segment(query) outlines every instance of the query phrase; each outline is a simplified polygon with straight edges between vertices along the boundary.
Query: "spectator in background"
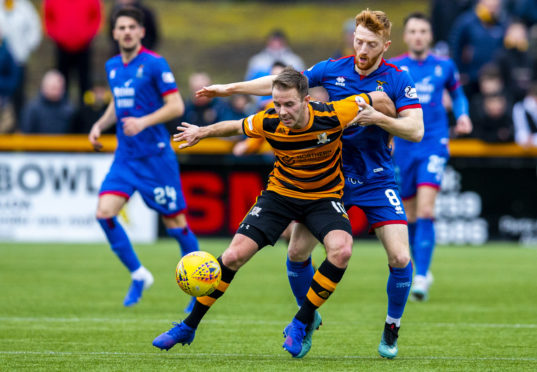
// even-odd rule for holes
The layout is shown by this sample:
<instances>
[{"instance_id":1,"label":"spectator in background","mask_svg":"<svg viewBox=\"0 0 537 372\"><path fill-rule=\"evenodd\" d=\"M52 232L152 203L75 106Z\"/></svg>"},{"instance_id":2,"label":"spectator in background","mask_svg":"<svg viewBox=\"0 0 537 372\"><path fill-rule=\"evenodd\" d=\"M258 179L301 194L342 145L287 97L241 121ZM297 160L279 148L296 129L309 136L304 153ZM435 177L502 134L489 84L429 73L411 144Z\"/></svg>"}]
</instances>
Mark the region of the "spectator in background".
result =
<instances>
[{"instance_id":1,"label":"spectator in background","mask_svg":"<svg viewBox=\"0 0 537 372\"><path fill-rule=\"evenodd\" d=\"M50 70L43 76L39 95L25 105L21 126L21 132L29 134L66 134L71 132L72 121L74 112L74 108L68 100L65 94L65 79L59 71L55 70Z\"/></svg>"},{"instance_id":2,"label":"spectator in background","mask_svg":"<svg viewBox=\"0 0 537 372\"><path fill-rule=\"evenodd\" d=\"M287 37L282 30L273 30L268 35L265 48L260 52L251 57L248 63L246 75L246 81L264 76L269 75L273 64L278 61L282 63L286 66L290 65L299 71L304 70L305 66L301 58L297 55L293 53L289 46Z\"/></svg>"},{"instance_id":3,"label":"spectator in background","mask_svg":"<svg viewBox=\"0 0 537 372\"><path fill-rule=\"evenodd\" d=\"M513 110L514 136L516 143L525 147L537 147L537 81L534 81L531 85L525 98L521 101L515 104Z\"/></svg>"},{"instance_id":4,"label":"spectator in background","mask_svg":"<svg viewBox=\"0 0 537 372\"><path fill-rule=\"evenodd\" d=\"M3 38L3 24L0 22L0 133L12 132L15 122L13 110L11 103L11 98L14 93L19 81L19 69L9 49L8 44Z\"/></svg>"},{"instance_id":5,"label":"spectator in background","mask_svg":"<svg viewBox=\"0 0 537 372\"><path fill-rule=\"evenodd\" d=\"M12 101L17 123L20 123L22 111L25 101L26 65L31 52L35 50L40 44L42 36L40 18L35 8L31 2L27 0L0 0L3 4L0 7L0 22L3 26L4 34L4 38L7 40L10 51L19 67L19 82L13 96Z\"/></svg>"},{"instance_id":6,"label":"spectator in background","mask_svg":"<svg viewBox=\"0 0 537 372\"><path fill-rule=\"evenodd\" d=\"M488 142L507 142L512 141L512 128L511 111L512 103L505 94L505 85L502 79L500 71L497 65L490 63L483 66L480 72L478 86L480 92L472 97L470 108L470 115L474 124L474 129L473 136Z\"/></svg>"},{"instance_id":7,"label":"spectator in background","mask_svg":"<svg viewBox=\"0 0 537 372\"><path fill-rule=\"evenodd\" d=\"M448 1L444 0L430 0L432 32L434 37L434 44L433 49L435 54L445 56L449 56L449 47L448 42L449 38L449 34L457 17L473 7L474 1L472 0L452 0Z\"/></svg>"},{"instance_id":8,"label":"spectator in background","mask_svg":"<svg viewBox=\"0 0 537 372\"><path fill-rule=\"evenodd\" d=\"M112 98L111 93L107 87L102 84L95 84L91 90L85 92L83 104L79 107L74 116L72 132L75 133L82 133L86 134L89 133L93 125L105 112ZM105 134L115 134L115 127L111 127L103 132Z\"/></svg>"},{"instance_id":9,"label":"spectator in background","mask_svg":"<svg viewBox=\"0 0 537 372\"><path fill-rule=\"evenodd\" d=\"M236 120L245 118L251 114L255 113L251 104L250 96L245 94L240 94L229 97L228 105L223 105L220 111L218 116L220 121L229 120Z\"/></svg>"},{"instance_id":10,"label":"spectator in background","mask_svg":"<svg viewBox=\"0 0 537 372\"><path fill-rule=\"evenodd\" d=\"M115 0L108 22L109 26L109 35L111 46L111 54L115 55L119 53L119 49L117 44L113 38L113 14L119 9L126 6L134 7L140 10L144 14L145 35L142 41L142 45L149 50L155 50L159 42L159 27L153 10L144 5L141 0Z\"/></svg>"},{"instance_id":11,"label":"spectator in background","mask_svg":"<svg viewBox=\"0 0 537 372\"><path fill-rule=\"evenodd\" d=\"M72 70L76 70L78 74L79 92L79 104L82 104L84 92L90 89L92 84L91 79L92 73L91 58L92 54L91 43L99 29L101 21L101 9L102 5L100 0L44 0L44 21L47 34L56 44L57 50L57 68L65 76L67 95L70 82L70 74Z\"/></svg>"},{"instance_id":12,"label":"spectator in background","mask_svg":"<svg viewBox=\"0 0 537 372\"><path fill-rule=\"evenodd\" d=\"M196 97L195 92L207 86L211 85L211 78L206 72L197 72L190 75L189 80L190 98L185 103L185 111L181 121L185 121L191 123L195 123L200 126L205 126L220 121L219 116L228 107L221 98ZM173 130L169 133L176 133L176 122L174 124Z\"/></svg>"},{"instance_id":13,"label":"spectator in background","mask_svg":"<svg viewBox=\"0 0 537 372\"><path fill-rule=\"evenodd\" d=\"M496 53L501 47L506 27L506 23L502 13L501 0L479 0L474 9L461 14L456 20L450 35L450 46L453 58L461 74L461 82L464 86L467 97L472 97L478 90L478 72L483 65L492 60Z\"/></svg>"},{"instance_id":14,"label":"spectator in background","mask_svg":"<svg viewBox=\"0 0 537 372\"><path fill-rule=\"evenodd\" d=\"M537 66L536 62L528 52L529 42L528 31L524 23L520 21L515 21L509 25L506 31L504 39L504 46L498 53L495 61L498 65L502 78L506 85L506 93L513 101L519 101L524 98L531 82L536 76Z\"/></svg>"},{"instance_id":15,"label":"spectator in background","mask_svg":"<svg viewBox=\"0 0 537 372\"><path fill-rule=\"evenodd\" d=\"M341 45L339 50L335 51L332 57L333 59L337 59L346 56L352 55L355 53L354 48L354 42L355 20L352 18L345 21L343 25L342 34L342 40Z\"/></svg>"},{"instance_id":16,"label":"spectator in background","mask_svg":"<svg viewBox=\"0 0 537 372\"><path fill-rule=\"evenodd\" d=\"M479 92L484 95L498 93L504 91L505 87L505 82L503 81L501 73L498 66L493 63L486 63L481 69L479 73L478 86Z\"/></svg>"},{"instance_id":17,"label":"spectator in background","mask_svg":"<svg viewBox=\"0 0 537 372\"><path fill-rule=\"evenodd\" d=\"M481 100L482 104L475 109L471 118L474 124L474 136L487 142L509 142L513 140L513 125L511 117L510 105L504 94L499 92L482 95Z\"/></svg>"}]
</instances>

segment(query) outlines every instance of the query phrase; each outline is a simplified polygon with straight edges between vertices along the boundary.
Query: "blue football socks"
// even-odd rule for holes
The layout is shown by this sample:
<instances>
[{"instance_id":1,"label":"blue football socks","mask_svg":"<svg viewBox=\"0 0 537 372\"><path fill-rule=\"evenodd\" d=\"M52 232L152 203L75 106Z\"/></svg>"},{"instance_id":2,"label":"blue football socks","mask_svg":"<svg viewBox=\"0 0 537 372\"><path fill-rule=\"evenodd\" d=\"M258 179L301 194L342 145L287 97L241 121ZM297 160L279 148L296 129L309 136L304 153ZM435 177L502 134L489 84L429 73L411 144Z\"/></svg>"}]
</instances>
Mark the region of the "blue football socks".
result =
<instances>
[{"instance_id":1,"label":"blue football socks","mask_svg":"<svg viewBox=\"0 0 537 372\"><path fill-rule=\"evenodd\" d=\"M435 237L434 224L432 219L417 218L416 225L415 239L413 253L414 261L416 268L416 275L426 276L431 263L435 242Z\"/></svg>"},{"instance_id":2,"label":"blue football socks","mask_svg":"<svg viewBox=\"0 0 537 372\"><path fill-rule=\"evenodd\" d=\"M194 234L187 225L186 227L182 228L171 228L166 230L168 235L176 239L180 246L182 255L183 256L192 252L199 250L198 240Z\"/></svg>"},{"instance_id":3,"label":"blue football socks","mask_svg":"<svg viewBox=\"0 0 537 372\"><path fill-rule=\"evenodd\" d=\"M395 319L399 319L402 317L412 283L412 274L413 270L411 261L405 268L399 268L389 267L390 273L387 284L388 304L388 316Z\"/></svg>"},{"instance_id":4,"label":"blue football socks","mask_svg":"<svg viewBox=\"0 0 537 372\"><path fill-rule=\"evenodd\" d=\"M108 219L97 219L100 225L104 231L113 251L124 265L130 272L133 272L142 266L132 246L128 237L123 228L117 219L117 217L113 217Z\"/></svg>"},{"instance_id":5,"label":"blue football socks","mask_svg":"<svg viewBox=\"0 0 537 372\"><path fill-rule=\"evenodd\" d=\"M287 273L290 285L293 293L296 299L298 305L301 306L305 299L308 291L311 285L311 282L314 274L314 270L311 261L311 257L304 262L291 262L287 257Z\"/></svg>"}]
</instances>

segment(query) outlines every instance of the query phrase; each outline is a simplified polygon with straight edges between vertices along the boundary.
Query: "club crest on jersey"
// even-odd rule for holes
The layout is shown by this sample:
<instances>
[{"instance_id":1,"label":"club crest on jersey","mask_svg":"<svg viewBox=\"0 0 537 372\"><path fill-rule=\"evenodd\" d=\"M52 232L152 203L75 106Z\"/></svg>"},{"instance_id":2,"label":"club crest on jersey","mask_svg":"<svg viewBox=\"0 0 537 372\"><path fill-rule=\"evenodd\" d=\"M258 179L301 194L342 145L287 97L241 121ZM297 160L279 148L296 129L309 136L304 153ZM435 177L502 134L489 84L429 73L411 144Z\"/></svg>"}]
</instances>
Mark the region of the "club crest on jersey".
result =
<instances>
[{"instance_id":1,"label":"club crest on jersey","mask_svg":"<svg viewBox=\"0 0 537 372\"><path fill-rule=\"evenodd\" d=\"M136 76L137 78L141 78L143 75L143 73L144 65L139 65L138 70L137 68Z\"/></svg>"},{"instance_id":2,"label":"club crest on jersey","mask_svg":"<svg viewBox=\"0 0 537 372\"><path fill-rule=\"evenodd\" d=\"M411 86L408 86L404 88L405 93L405 97L412 99L414 99L418 98L418 96L415 88Z\"/></svg>"},{"instance_id":3,"label":"club crest on jersey","mask_svg":"<svg viewBox=\"0 0 537 372\"><path fill-rule=\"evenodd\" d=\"M114 79L116 75L116 69L112 69L109 74L109 78L112 79Z\"/></svg>"},{"instance_id":4,"label":"club crest on jersey","mask_svg":"<svg viewBox=\"0 0 537 372\"><path fill-rule=\"evenodd\" d=\"M408 66L402 65L404 66L400 66L399 68L404 71L409 72L409 70Z\"/></svg>"},{"instance_id":5,"label":"club crest on jersey","mask_svg":"<svg viewBox=\"0 0 537 372\"><path fill-rule=\"evenodd\" d=\"M377 84L378 84L376 88L376 91L383 92L384 92L384 84L388 84L384 81L378 80L376 80Z\"/></svg>"},{"instance_id":6,"label":"club crest on jersey","mask_svg":"<svg viewBox=\"0 0 537 372\"><path fill-rule=\"evenodd\" d=\"M439 77L442 76L443 70L442 72L442 67L440 65L436 65L434 71L435 76Z\"/></svg>"},{"instance_id":7,"label":"club crest on jersey","mask_svg":"<svg viewBox=\"0 0 537 372\"><path fill-rule=\"evenodd\" d=\"M330 140L327 136L327 134L328 133L324 132L321 134L317 135L318 140L317 144L324 144L330 142Z\"/></svg>"},{"instance_id":8,"label":"club crest on jersey","mask_svg":"<svg viewBox=\"0 0 537 372\"><path fill-rule=\"evenodd\" d=\"M344 77L342 76L340 76L336 78L336 82L335 85L343 87L345 87L345 81L346 81Z\"/></svg>"}]
</instances>

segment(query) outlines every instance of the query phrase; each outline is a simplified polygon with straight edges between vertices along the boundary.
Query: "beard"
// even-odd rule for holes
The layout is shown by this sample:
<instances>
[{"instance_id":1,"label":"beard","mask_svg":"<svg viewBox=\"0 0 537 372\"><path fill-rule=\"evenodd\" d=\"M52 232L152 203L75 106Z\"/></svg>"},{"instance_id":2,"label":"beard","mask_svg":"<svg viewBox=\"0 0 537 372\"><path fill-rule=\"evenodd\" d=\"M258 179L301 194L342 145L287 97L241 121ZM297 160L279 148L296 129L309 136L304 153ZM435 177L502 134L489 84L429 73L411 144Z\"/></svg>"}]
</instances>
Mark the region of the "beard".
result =
<instances>
[{"instance_id":1,"label":"beard","mask_svg":"<svg viewBox=\"0 0 537 372\"><path fill-rule=\"evenodd\" d=\"M367 61L363 63L359 62L360 56L357 57L357 64L356 62L357 67L361 70L368 70L375 65L382 56L383 55L383 51L382 51L376 55L371 57L367 56L366 55Z\"/></svg>"},{"instance_id":2,"label":"beard","mask_svg":"<svg viewBox=\"0 0 537 372\"><path fill-rule=\"evenodd\" d=\"M411 50L412 53L419 57L421 57L426 53L427 49L428 48L423 47L421 48L415 48Z\"/></svg>"},{"instance_id":3,"label":"beard","mask_svg":"<svg viewBox=\"0 0 537 372\"><path fill-rule=\"evenodd\" d=\"M131 46L124 46L120 45L119 50L126 53L131 53L136 50L136 49L138 45L135 43Z\"/></svg>"}]
</instances>

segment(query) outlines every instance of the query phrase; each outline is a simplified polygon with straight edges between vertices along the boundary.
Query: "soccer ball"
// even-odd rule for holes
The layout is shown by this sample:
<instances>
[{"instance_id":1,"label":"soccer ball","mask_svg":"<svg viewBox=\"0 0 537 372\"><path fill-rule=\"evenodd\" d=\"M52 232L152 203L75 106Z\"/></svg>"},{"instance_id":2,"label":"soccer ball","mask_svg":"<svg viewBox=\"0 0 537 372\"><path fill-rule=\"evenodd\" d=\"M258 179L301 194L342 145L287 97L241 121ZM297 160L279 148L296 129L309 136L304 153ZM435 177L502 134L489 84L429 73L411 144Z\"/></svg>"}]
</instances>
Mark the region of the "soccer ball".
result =
<instances>
[{"instance_id":1,"label":"soccer ball","mask_svg":"<svg viewBox=\"0 0 537 372\"><path fill-rule=\"evenodd\" d=\"M180 288L186 293L195 297L199 297L208 295L214 291L220 282L221 278L221 269L219 263L210 253L202 251L195 251L184 256L179 262L176 268L176 280Z\"/></svg>"}]
</instances>

